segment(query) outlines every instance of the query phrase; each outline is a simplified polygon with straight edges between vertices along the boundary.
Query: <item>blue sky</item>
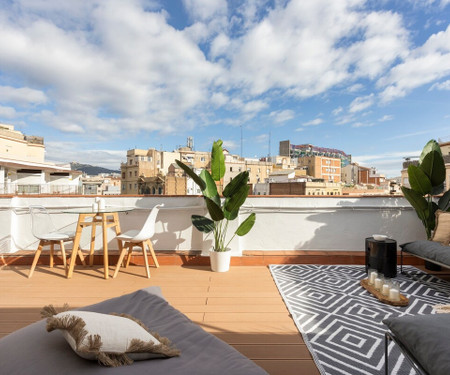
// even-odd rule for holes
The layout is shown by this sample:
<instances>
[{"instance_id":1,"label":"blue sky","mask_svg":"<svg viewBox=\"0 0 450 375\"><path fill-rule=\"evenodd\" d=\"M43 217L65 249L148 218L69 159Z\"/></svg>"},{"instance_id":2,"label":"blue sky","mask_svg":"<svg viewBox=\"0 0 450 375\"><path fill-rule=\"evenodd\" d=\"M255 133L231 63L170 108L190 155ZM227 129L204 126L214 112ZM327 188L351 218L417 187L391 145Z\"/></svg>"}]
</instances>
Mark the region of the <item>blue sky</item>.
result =
<instances>
[{"instance_id":1,"label":"blue sky","mask_svg":"<svg viewBox=\"0 0 450 375\"><path fill-rule=\"evenodd\" d=\"M373 166L389 177L399 176L403 157L417 155L430 138L450 141L450 0L231 0L110 0L106 1L4 0L0 4L0 122L11 124L26 134L45 136L46 160L54 162L75 161L119 169L128 149L152 147L172 151L193 135L196 150L209 150L213 139L221 138L230 152L240 154L242 130L244 157L277 155L279 141L288 139L295 144L311 143L318 146L337 148L353 155L353 160L367 166Z\"/></svg>"}]
</instances>

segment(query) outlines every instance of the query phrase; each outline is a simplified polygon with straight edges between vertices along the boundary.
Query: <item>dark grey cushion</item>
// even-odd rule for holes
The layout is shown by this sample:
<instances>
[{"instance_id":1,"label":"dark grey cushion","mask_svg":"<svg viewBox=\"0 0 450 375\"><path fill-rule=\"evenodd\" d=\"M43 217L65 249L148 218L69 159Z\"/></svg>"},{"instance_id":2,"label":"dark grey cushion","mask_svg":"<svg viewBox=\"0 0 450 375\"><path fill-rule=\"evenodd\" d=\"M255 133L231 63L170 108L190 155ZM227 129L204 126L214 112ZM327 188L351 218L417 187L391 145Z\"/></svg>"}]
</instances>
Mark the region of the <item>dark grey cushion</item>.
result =
<instances>
[{"instance_id":1,"label":"dark grey cushion","mask_svg":"<svg viewBox=\"0 0 450 375\"><path fill-rule=\"evenodd\" d=\"M152 374L171 375L202 374L206 375L235 374L249 375L267 374L264 370L230 346L204 330L168 304L161 296L159 288L152 287L86 307L79 310L109 313L113 312L129 314L139 319L152 330L169 339L181 352L180 357L135 361L132 365L113 368L100 366L97 362L83 359L74 353L60 331L46 332L46 320L41 320L0 339L0 373L7 375L61 374L74 375L118 375L133 375Z\"/></svg>"},{"instance_id":2,"label":"dark grey cushion","mask_svg":"<svg viewBox=\"0 0 450 375\"><path fill-rule=\"evenodd\" d=\"M413 254L422 257L426 258L432 261L436 261L449 266L450 268L450 246L446 246L436 242L425 240L416 241L400 245L402 250Z\"/></svg>"},{"instance_id":3,"label":"dark grey cushion","mask_svg":"<svg viewBox=\"0 0 450 375\"><path fill-rule=\"evenodd\" d=\"M450 314L435 314L431 315L405 316L387 319L383 321L395 335L400 342L411 352L417 362L431 375L450 375Z\"/></svg>"}]
</instances>

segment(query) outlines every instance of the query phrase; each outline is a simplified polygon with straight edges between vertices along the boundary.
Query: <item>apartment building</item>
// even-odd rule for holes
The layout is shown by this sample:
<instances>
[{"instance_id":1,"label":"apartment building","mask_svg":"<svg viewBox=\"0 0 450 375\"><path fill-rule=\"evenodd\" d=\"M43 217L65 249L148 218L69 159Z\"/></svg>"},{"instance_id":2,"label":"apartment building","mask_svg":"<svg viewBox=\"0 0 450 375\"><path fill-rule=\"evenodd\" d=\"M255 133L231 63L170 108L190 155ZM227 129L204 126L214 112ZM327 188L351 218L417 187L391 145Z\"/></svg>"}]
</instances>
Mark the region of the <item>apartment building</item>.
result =
<instances>
[{"instance_id":1,"label":"apartment building","mask_svg":"<svg viewBox=\"0 0 450 375\"><path fill-rule=\"evenodd\" d=\"M341 168L351 163L351 155L347 154L343 151L338 149L321 147L316 146L309 144L305 144L297 145L291 144L289 140L284 141L280 141L279 146L279 152L280 156L286 156L292 159L297 159L306 156L320 156L332 158L336 158L340 159L341 163Z\"/></svg>"},{"instance_id":2,"label":"apartment building","mask_svg":"<svg viewBox=\"0 0 450 375\"><path fill-rule=\"evenodd\" d=\"M128 195L141 194L154 194L185 195L192 191L197 191L191 187L190 178L186 177L181 169L176 165L175 160L180 160L195 169L206 169L210 168L211 156L209 152L195 151L190 147L181 147L174 152L160 151L153 148L147 150L137 149L132 149L127 151L127 162L121 164L122 187L122 194Z\"/></svg>"},{"instance_id":3,"label":"apartment building","mask_svg":"<svg viewBox=\"0 0 450 375\"><path fill-rule=\"evenodd\" d=\"M249 184L255 184L264 182L269 176L272 172L273 168L273 164L268 161L256 159L243 158L238 155L231 154L226 150L224 150L225 161L225 165L224 186L230 182L240 173L244 171L249 171Z\"/></svg>"},{"instance_id":4,"label":"apartment building","mask_svg":"<svg viewBox=\"0 0 450 375\"><path fill-rule=\"evenodd\" d=\"M44 162L45 148L43 137L35 136L28 136L17 130L15 130L13 125L5 124L0 123L0 194L80 194L80 188L79 180L81 172L71 170L70 164L59 165L52 163Z\"/></svg>"},{"instance_id":5,"label":"apartment building","mask_svg":"<svg viewBox=\"0 0 450 375\"><path fill-rule=\"evenodd\" d=\"M307 175L312 177L316 179L323 179L324 181L337 183L341 181L341 160L337 158L321 156L302 156L298 158L298 166L301 167L306 168Z\"/></svg>"}]
</instances>

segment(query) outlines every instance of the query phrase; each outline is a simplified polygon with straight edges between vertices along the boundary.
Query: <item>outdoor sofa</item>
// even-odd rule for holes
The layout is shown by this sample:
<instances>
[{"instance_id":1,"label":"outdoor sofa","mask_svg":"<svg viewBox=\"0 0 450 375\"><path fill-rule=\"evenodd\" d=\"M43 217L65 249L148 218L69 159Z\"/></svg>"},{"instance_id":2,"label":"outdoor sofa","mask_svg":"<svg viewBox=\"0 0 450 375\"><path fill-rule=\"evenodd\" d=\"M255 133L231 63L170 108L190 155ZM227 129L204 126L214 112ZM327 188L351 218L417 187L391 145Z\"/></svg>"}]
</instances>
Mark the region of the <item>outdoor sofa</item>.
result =
<instances>
[{"instance_id":1,"label":"outdoor sofa","mask_svg":"<svg viewBox=\"0 0 450 375\"><path fill-rule=\"evenodd\" d=\"M204 375L238 374L247 375L260 375L268 373L223 341L208 333L170 305L163 297L159 287L151 287L76 310L108 314L112 313L127 314L139 320L151 330L169 339L180 352L178 357L136 360L132 364L115 367L105 367L96 361L82 358L74 352L59 330L47 332L45 319L34 323L0 339L0 352L1 374L8 375L49 374L82 375L122 374L132 375L143 374L185 375L189 374Z\"/></svg>"},{"instance_id":2,"label":"outdoor sofa","mask_svg":"<svg viewBox=\"0 0 450 375\"><path fill-rule=\"evenodd\" d=\"M427 315L405 316L400 317L390 318L383 321L391 331L386 332L385 351L385 373L389 375L388 344L390 339L396 342L407 359L419 374L436 375L446 375L450 374L450 314L431 314Z\"/></svg>"},{"instance_id":3,"label":"outdoor sofa","mask_svg":"<svg viewBox=\"0 0 450 375\"><path fill-rule=\"evenodd\" d=\"M450 267L450 246L444 245L438 242L426 240L419 240L400 245L401 251L401 271L403 274L403 252L410 254L425 260L436 264L445 267Z\"/></svg>"}]
</instances>

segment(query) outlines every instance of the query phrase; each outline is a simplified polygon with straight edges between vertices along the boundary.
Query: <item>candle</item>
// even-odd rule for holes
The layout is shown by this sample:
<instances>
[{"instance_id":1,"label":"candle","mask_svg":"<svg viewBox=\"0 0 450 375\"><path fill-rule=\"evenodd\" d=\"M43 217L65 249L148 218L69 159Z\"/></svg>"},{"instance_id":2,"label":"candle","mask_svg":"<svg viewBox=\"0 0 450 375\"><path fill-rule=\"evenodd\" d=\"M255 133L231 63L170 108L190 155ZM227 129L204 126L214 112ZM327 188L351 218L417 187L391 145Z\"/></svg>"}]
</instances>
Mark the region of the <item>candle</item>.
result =
<instances>
[{"instance_id":1,"label":"candle","mask_svg":"<svg viewBox=\"0 0 450 375\"><path fill-rule=\"evenodd\" d=\"M398 289L391 289L389 292L389 299L393 301L399 301L400 299L400 294Z\"/></svg>"},{"instance_id":2,"label":"candle","mask_svg":"<svg viewBox=\"0 0 450 375\"><path fill-rule=\"evenodd\" d=\"M374 283L375 287L376 290L380 290L382 286L382 279L378 277L376 278Z\"/></svg>"},{"instance_id":3,"label":"candle","mask_svg":"<svg viewBox=\"0 0 450 375\"><path fill-rule=\"evenodd\" d=\"M370 285L373 285L375 283L375 279L376 279L378 275L376 271L372 271L369 275L369 281L368 281Z\"/></svg>"},{"instance_id":4,"label":"candle","mask_svg":"<svg viewBox=\"0 0 450 375\"><path fill-rule=\"evenodd\" d=\"M386 296L388 296L390 293L390 286L387 284L383 284L382 289L382 294Z\"/></svg>"}]
</instances>

